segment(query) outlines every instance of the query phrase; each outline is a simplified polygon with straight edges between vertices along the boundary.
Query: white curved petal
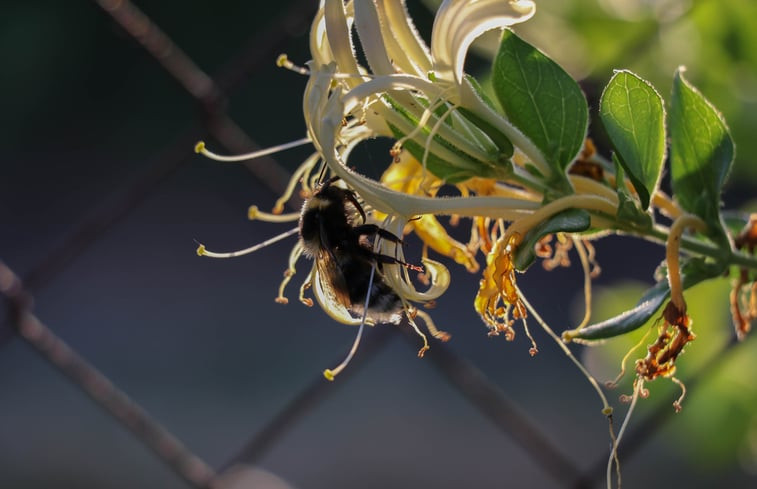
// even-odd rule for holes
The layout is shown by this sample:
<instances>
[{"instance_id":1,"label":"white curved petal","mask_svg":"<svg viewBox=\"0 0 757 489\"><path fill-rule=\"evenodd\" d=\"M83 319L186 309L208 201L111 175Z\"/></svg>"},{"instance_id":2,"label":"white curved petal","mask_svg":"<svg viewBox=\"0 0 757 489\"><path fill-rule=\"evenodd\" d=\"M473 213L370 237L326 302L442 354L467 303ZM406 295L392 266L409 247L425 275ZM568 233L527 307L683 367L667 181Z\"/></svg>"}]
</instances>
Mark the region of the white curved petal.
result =
<instances>
[{"instance_id":1,"label":"white curved petal","mask_svg":"<svg viewBox=\"0 0 757 489\"><path fill-rule=\"evenodd\" d=\"M405 0L384 0L376 3L381 25L382 33L389 57L398 68L403 72L425 78L432 69L431 57L428 49L412 22L405 6Z\"/></svg>"},{"instance_id":2,"label":"white curved petal","mask_svg":"<svg viewBox=\"0 0 757 489\"><path fill-rule=\"evenodd\" d=\"M342 0L325 0L324 5L324 19L329 48L337 64L339 72L354 75L356 77L345 79L345 83L351 87L358 85L361 81L357 75L361 72L358 66L351 37L351 18L346 11Z\"/></svg>"},{"instance_id":3,"label":"white curved petal","mask_svg":"<svg viewBox=\"0 0 757 489\"><path fill-rule=\"evenodd\" d=\"M321 308L333 319L343 324L352 325L358 325L362 322L361 318L356 318L351 315L346 307L337 299L335 294L331 288L327 278L321 277L319 272L315 263L311 272L312 282L313 294ZM373 322L366 317L366 324L373 324Z\"/></svg>"},{"instance_id":4,"label":"white curved petal","mask_svg":"<svg viewBox=\"0 0 757 489\"><path fill-rule=\"evenodd\" d=\"M361 45L371 70L374 75L386 75L394 73L394 68L391 61L388 56L387 49L384 43L379 17L373 0L355 0L354 4L355 16L355 24L360 40Z\"/></svg>"},{"instance_id":5,"label":"white curved petal","mask_svg":"<svg viewBox=\"0 0 757 489\"><path fill-rule=\"evenodd\" d=\"M434 63L433 69L438 78L460 84L463 76L463 66L469 46L481 34L492 29L505 27L528 20L535 12L535 4L529 0L445 0L437 12L432 33L431 52Z\"/></svg>"},{"instance_id":6,"label":"white curved petal","mask_svg":"<svg viewBox=\"0 0 757 489\"><path fill-rule=\"evenodd\" d=\"M416 87L418 83L429 83L415 77L396 75L382 77L366 82L345 94L339 85L329 92L334 65L319 70L312 69L306 90L304 105L308 118L308 132L315 147L325 160L334 174L340 177L372 207L387 214L400 216L406 219L423 214L457 214L463 216L485 216L513 220L529 215L539 207L539 203L493 196L481 197L455 197L441 198L410 195L392 190L347 168L340 157L338 149L351 141L339 141L343 127L343 117L368 94L361 92L374 90L369 84L388 83L395 88Z\"/></svg>"},{"instance_id":7,"label":"white curved petal","mask_svg":"<svg viewBox=\"0 0 757 489\"><path fill-rule=\"evenodd\" d=\"M312 58L312 64L316 66L326 65L335 60L329 46L326 30L325 18L325 14L323 6L323 0L321 0L321 5L317 12L311 25L309 40L310 50Z\"/></svg>"},{"instance_id":8,"label":"white curved petal","mask_svg":"<svg viewBox=\"0 0 757 489\"><path fill-rule=\"evenodd\" d=\"M450 272L444 265L439 262L423 257L422 261L424 268L430 279L430 285L427 290L420 292L408 281L401 276L406 272L398 265L384 265L385 272L384 277L388 285L401 297L406 300L413 302L426 302L434 300L440 297L447 289L451 280Z\"/></svg>"}]
</instances>

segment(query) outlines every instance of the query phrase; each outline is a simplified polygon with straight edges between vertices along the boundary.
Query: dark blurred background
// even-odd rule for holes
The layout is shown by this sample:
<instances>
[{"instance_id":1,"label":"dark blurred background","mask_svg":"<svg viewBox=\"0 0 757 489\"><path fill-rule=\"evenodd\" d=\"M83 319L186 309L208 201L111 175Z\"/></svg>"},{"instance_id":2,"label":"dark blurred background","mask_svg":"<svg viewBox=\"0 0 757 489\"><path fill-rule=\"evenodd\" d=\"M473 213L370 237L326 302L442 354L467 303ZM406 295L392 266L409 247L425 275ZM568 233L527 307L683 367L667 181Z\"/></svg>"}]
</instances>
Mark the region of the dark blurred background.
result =
<instances>
[{"instance_id":1,"label":"dark blurred background","mask_svg":"<svg viewBox=\"0 0 757 489\"><path fill-rule=\"evenodd\" d=\"M522 331L513 343L490 337L470 306L479 280L452 263L453 285L432 313L439 327L453 334L450 344L435 343L425 359L416 358L419 341L403 327L379 326L369 330L353 364L332 384L321 378L322 369L337 365L352 344L355 331L296 301L298 285L310 265L303 262L289 290L289 306L273 302L294 238L233 261L197 257L195 239L215 250L237 250L292 227L247 221L248 205L270 210L287 175L311 150L305 147L244 165L220 164L193 154L197 139L226 154L302 138L301 97L306 78L274 66L282 51L299 64L308 60L307 33L316 1L230 2L4 1L0 5L0 142L0 259L26 282L36 316L210 466L219 470L232 465L247 468L237 487L360 488L411 487L602 487L609 440L600 402L587 383L532 320L540 354L531 359ZM757 5L751 1L554 0L538 2L537 16L519 31L580 79L593 110L613 68L630 68L651 81L666 98L676 66L686 64L691 81L724 113L739 148L726 206L747 209L754 197L757 109ZM624 487L753 487L757 481L757 389L754 339L732 347L727 280L693 291L692 312L699 337L680 360L679 376L692 387L681 414L673 416L670 404L679 393L669 382L659 379L631 422L622 462ZM14 333L6 304L0 324L0 488L180 488L188 484ZM634 303L664 254L660 246L632 238L612 237L596 243L602 273L595 298L600 320ZM518 282L531 301L557 331L576 325L582 314L580 267L548 273L535 266ZM638 339L630 337L581 354L601 380L615 376L620 356ZM433 17L422 3L408 2L421 32L428 35ZM364 151L365 164L381 167L387 155ZM616 394L630 391L627 383L610 398L623 416ZM602 147L601 130L592 126L592 134Z\"/></svg>"}]
</instances>

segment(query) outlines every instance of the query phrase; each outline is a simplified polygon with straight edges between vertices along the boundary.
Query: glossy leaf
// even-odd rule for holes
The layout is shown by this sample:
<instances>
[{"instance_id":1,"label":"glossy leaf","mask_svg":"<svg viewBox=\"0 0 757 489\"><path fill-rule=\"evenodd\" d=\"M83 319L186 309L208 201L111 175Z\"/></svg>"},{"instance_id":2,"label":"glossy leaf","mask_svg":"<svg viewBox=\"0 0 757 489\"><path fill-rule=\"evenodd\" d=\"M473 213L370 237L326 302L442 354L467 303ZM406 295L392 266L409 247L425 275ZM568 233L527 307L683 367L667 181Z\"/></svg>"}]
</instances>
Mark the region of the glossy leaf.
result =
<instances>
[{"instance_id":1,"label":"glossy leaf","mask_svg":"<svg viewBox=\"0 0 757 489\"><path fill-rule=\"evenodd\" d=\"M635 307L619 315L602 322L591 325L577 331L571 331L569 335L570 340L589 341L610 338L631 332L646 324L655 314L670 296L670 287L667 279L663 279L654 286L646 291ZM682 266L682 285L685 290L705 280L721 274L723 270L720 265L705 262L699 259L691 259Z\"/></svg>"},{"instance_id":2,"label":"glossy leaf","mask_svg":"<svg viewBox=\"0 0 757 489\"><path fill-rule=\"evenodd\" d=\"M674 195L680 204L685 210L702 218L708 224L710 237L723 235L719 212L721 191L732 166L735 150L730 133L722 117L712 104L707 101L702 94L683 77L683 69L679 69L675 75L668 124L670 129L671 145L670 153L672 184Z\"/></svg>"},{"instance_id":3,"label":"glossy leaf","mask_svg":"<svg viewBox=\"0 0 757 489\"><path fill-rule=\"evenodd\" d=\"M617 217L622 222L638 229L647 229L651 228L653 223L651 216L639 208L639 201L632 196L625 184L625 173L622 165L618 158L616 153L613 153L612 159L615 166L616 184L616 191L618 198L618 203Z\"/></svg>"},{"instance_id":4,"label":"glossy leaf","mask_svg":"<svg viewBox=\"0 0 757 489\"><path fill-rule=\"evenodd\" d=\"M617 71L605 88L601 97L599 115L618 158L639 196L643 210L648 209L651 197L658 187L665 157L665 133L663 100L651 84L629 71Z\"/></svg>"},{"instance_id":5,"label":"glossy leaf","mask_svg":"<svg viewBox=\"0 0 757 489\"><path fill-rule=\"evenodd\" d=\"M506 29L493 65L492 80L494 91L510 122L520 130L542 153L546 161L557 173L562 174L581 149L586 135L588 120L588 107L583 93L573 78L551 59L510 31Z\"/></svg>"}]
</instances>

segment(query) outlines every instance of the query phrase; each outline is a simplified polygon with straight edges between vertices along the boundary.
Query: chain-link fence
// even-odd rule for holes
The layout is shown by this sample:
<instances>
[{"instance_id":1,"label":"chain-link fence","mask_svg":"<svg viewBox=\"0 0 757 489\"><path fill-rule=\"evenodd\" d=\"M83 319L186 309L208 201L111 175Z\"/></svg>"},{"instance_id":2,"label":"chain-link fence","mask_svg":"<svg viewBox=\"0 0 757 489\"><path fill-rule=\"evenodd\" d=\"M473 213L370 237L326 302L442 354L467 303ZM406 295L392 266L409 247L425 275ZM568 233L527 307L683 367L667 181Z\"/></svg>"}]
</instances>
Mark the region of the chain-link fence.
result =
<instances>
[{"instance_id":1,"label":"chain-link fence","mask_svg":"<svg viewBox=\"0 0 757 489\"><path fill-rule=\"evenodd\" d=\"M337 363L353 332L330 323L319 311L272 304L279 273L286 267L283 250L268 250L243 261L208 262L193 256L192 238L183 234L174 241L163 239L165 233L220 233L195 237L221 247L258 241L280 229L243 221L246 205L272 199L288 181L287 164L270 157L239 167L223 168L190 155L195 141L205 138L233 153L258 147L240 126L269 127L272 136L295 139L303 128L298 116L299 91L286 96L263 87L261 79L281 51L305 48L304 36L316 6L312 0L292 1L254 19L247 43L211 76L153 18L126 0L101 0L85 6L99 16L90 22L127 47L129 63L111 81L115 85L140 84L129 73L160 70L169 90L182 90L195 101L194 123L153 144L152 155L129 153L130 142L91 132L127 154L87 166L82 181L110 182L110 187L85 195L83 202L63 202L81 212L56 224L54 198L36 210L27 198L45 194L45 186L77 185L77 147L56 163L67 168L41 168L43 184L28 167L16 166L5 183L41 185L6 193L6 211L12 225L2 232L3 247L10 256L0 263L0 283L7 314L0 327L1 394L3 487L43 487L56 480L64 487L164 487L179 483L154 467L106 423L118 423L190 487L356 487L602 487L610 441L599 404L559 352L539 337L542 353L531 361L523 344L486 340L472 317L455 330L450 344L434 343L424 360L414 359L417 338L407 330L385 326L371 329L354 362L335 384L326 382L318 372ZM747 474L718 471L703 476L666 441L673 412L663 393L633 421L619 452L628 485L658 487L671 481L702 488L724 477L738 485L749 479ZM731 340L701 371L686 372L688 389L695 394L737 343ZM196 18L196 36L212 45L216 19ZM554 317L568 317L570 308L546 297L535 299ZM452 300L438 315L444 327L464 317ZM111 417L107 422L72 398L84 393ZM58 373L49 374L33 363L25 343ZM21 208L37 217L53 208L50 220L29 220L17 214ZM57 385L60 372L80 390L78 395ZM234 110L261 110L241 117L256 124L236 124ZM294 73L278 73L277 78L296 85ZM93 417L91 432L77 414L81 407L81 417ZM43 222L55 231L38 231ZM250 471L261 466L270 473Z\"/></svg>"}]
</instances>

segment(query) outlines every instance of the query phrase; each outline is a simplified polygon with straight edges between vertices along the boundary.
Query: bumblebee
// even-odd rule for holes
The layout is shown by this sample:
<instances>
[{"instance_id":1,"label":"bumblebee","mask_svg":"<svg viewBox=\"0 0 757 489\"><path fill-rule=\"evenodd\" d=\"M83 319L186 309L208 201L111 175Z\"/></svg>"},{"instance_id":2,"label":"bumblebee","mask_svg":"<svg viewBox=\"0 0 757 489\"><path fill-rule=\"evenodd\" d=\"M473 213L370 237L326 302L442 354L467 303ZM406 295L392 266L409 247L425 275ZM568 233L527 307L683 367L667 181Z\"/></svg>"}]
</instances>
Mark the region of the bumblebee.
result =
<instances>
[{"instance_id":1,"label":"bumblebee","mask_svg":"<svg viewBox=\"0 0 757 489\"><path fill-rule=\"evenodd\" d=\"M374 224L366 223L366 214L353 191L334 185L338 177L333 177L321 184L304 203L299 220L299 235L305 254L315 260L321 288L328 291L356 317L364 316L373 322L398 324L402 318L403 306L401 298L385 281L379 272L382 265L395 263L415 269L420 268L402 262L394 257L378 253L374 250L372 242L375 236L397 243L402 243L400 238ZM362 220L359 224L355 222L358 217Z\"/></svg>"}]
</instances>

